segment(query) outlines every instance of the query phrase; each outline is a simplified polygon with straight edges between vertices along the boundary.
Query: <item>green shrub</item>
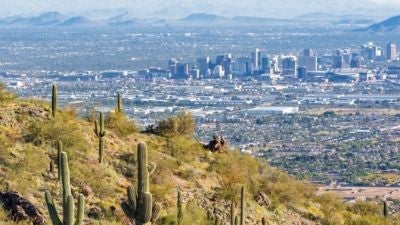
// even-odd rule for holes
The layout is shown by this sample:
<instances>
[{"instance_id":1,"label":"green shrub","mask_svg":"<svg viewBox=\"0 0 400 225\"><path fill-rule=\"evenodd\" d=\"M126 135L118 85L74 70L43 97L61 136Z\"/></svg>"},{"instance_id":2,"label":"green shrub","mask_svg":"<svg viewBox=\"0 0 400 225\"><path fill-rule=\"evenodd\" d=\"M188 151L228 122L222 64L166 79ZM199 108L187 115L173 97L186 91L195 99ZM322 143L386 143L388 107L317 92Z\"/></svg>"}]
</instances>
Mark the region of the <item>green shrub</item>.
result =
<instances>
[{"instance_id":1,"label":"green shrub","mask_svg":"<svg viewBox=\"0 0 400 225\"><path fill-rule=\"evenodd\" d=\"M111 112L108 116L105 122L107 128L113 130L118 136L123 137L129 136L130 134L138 132L139 130L137 126L134 122L129 120L123 112Z\"/></svg>"},{"instance_id":2,"label":"green shrub","mask_svg":"<svg viewBox=\"0 0 400 225\"><path fill-rule=\"evenodd\" d=\"M161 120L157 122L155 128L151 127L146 130L149 132L156 133L156 134L168 137L171 137L180 135L185 136L189 136L189 137L193 136L195 129L195 122L193 117L191 113L187 111L180 111L176 116L170 117L164 120Z\"/></svg>"},{"instance_id":3,"label":"green shrub","mask_svg":"<svg viewBox=\"0 0 400 225\"><path fill-rule=\"evenodd\" d=\"M0 85L0 103L4 102L8 102L15 99L16 97L15 95L6 90L5 89L3 84L1 82Z\"/></svg>"}]
</instances>

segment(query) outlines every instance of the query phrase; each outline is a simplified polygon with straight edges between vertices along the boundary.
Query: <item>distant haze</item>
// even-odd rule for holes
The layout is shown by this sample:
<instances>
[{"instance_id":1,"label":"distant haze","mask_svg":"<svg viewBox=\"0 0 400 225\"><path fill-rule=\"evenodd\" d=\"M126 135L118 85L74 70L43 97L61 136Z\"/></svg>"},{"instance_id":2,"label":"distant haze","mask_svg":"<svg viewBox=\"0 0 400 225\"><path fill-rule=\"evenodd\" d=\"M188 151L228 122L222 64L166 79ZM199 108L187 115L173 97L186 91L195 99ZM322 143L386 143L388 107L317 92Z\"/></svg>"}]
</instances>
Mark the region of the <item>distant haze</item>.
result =
<instances>
[{"instance_id":1,"label":"distant haze","mask_svg":"<svg viewBox=\"0 0 400 225\"><path fill-rule=\"evenodd\" d=\"M209 13L226 16L250 16L284 18L292 18L304 14L315 12L321 12L340 15L347 14L354 14L371 16L371 18L383 18L392 16L400 13L400 1L396 0L360 0L356 1L346 0L248 0L182 0L75 0L14 0L10 1L6 0L1 0L0 17L25 14L26 15L37 14L48 11L56 11L71 14L85 14L87 17L95 19L106 18L128 11L131 16L141 18L157 17L160 18L176 18L186 16L192 13Z\"/></svg>"}]
</instances>

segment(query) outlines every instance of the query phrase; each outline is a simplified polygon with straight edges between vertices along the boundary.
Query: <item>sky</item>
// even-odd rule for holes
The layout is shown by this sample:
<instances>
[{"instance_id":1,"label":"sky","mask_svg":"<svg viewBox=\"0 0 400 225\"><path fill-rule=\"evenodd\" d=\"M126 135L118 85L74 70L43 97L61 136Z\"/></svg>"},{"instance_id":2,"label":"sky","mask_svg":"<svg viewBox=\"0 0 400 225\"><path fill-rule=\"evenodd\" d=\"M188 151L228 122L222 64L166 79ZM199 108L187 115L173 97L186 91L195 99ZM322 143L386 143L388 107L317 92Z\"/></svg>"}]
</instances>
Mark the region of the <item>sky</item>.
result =
<instances>
[{"instance_id":1,"label":"sky","mask_svg":"<svg viewBox=\"0 0 400 225\"><path fill-rule=\"evenodd\" d=\"M182 17L194 13L210 13L228 16L255 16L285 18L289 18L308 13L315 12L325 12L335 14L356 14L367 15L373 17L389 17L400 13L400 0L292 0L217 0L139 0L36 0L0 0L1 5L0 12L1 17L16 15L31 15L38 14L49 11L56 11L68 14L84 14L89 17L96 18L106 17L115 15L124 11L128 11L133 17L144 18L149 17L172 18Z\"/></svg>"}]
</instances>

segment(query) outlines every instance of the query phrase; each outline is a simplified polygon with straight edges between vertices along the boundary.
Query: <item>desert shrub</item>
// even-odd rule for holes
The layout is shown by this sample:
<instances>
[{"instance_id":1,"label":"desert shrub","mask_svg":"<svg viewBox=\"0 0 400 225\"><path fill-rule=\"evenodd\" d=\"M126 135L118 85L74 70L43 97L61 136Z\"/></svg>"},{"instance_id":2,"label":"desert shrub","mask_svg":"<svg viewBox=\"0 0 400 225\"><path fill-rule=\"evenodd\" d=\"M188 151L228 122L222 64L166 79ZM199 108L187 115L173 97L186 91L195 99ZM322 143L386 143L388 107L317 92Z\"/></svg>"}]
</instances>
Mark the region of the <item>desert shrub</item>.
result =
<instances>
[{"instance_id":1,"label":"desert shrub","mask_svg":"<svg viewBox=\"0 0 400 225\"><path fill-rule=\"evenodd\" d=\"M151 127L147 129L148 132L155 133L162 136L171 137L179 135L192 137L195 129L195 122L193 116L190 112L186 111L180 111L176 116L170 117L166 119L158 121L155 126L156 127Z\"/></svg>"},{"instance_id":2,"label":"desert shrub","mask_svg":"<svg viewBox=\"0 0 400 225\"><path fill-rule=\"evenodd\" d=\"M5 89L3 84L1 82L0 84L0 103L5 102L11 101L12 100L16 98L16 96L8 91L6 90Z\"/></svg>"},{"instance_id":3,"label":"desert shrub","mask_svg":"<svg viewBox=\"0 0 400 225\"><path fill-rule=\"evenodd\" d=\"M220 181L221 189L220 193L225 199L238 200L239 194L238 195L241 186L245 185L247 189L252 193L256 192L259 188L259 183L260 175L259 171L260 167L259 162L250 155L242 154L238 151L234 151L228 154L218 154L215 156L215 160L210 163L209 171L214 171L218 173L220 177Z\"/></svg>"},{"instance_id":4,"label":"desert shrub","mask_svg":"<svg viewBox=\"0 0 400 225\"><path fill-rule=\"evenodd\" d=\"M68 111L64 111L57 114L57 117L48 120L42 121L38 121L36 120L31 122L24 137L25 141L35 143L36 145L40 145L48 143L51 143L55 145L58 141L62 141L64 149L68 154L69 158L74 158L77 153L83 153L87 152L89 144L82 134L84 133L79 120L76 119L75 111L70 110Z\"/></svg>"},{"instance_id":5,"label":"desert shrub","mask_svg":"<svg viewBox=\"0 0 400 225\"><path fill-rule=\"evenodd\" d=\"M192 199L187 202L184 208L184 210L183 225L209 225L209 221L208 221L206 213L204 209L199 206L196 200Z\"/></svg>"},{"instance_id":6,"label":"desert shrub","mask_svg":"<svg viewBox=\"0 0 400 225\"><path fill-rule=\"evenodd\" d=\"M349 211L353 212L353 213L361 216L372 215L377 216L382 215L383 209L383 205L380 205L374 202L360 201L361 200L355 202L355 203L348 206Z\"/></svg>"},{"instance_id":7,"label":"desert shrub","mask_svg":"<svg viewBox=\"0 0 400 225\"><path fill-rule=\"evenodd\" d=\"M135 122L128 120L128 119L124 113L120 112L111 112L106 119L105 123L106 127L114 131L118 136L123 137L129 136L131 134L137 132L139 130Z\"/></svg>"},{"instance_id":8,"label":"desert shrub","mask_svg":"<svg viewBox=\"0 0 400 225\"><path fill-rule=\"evenodd\" d=\"M306 182L299 181L285 173L270 167L265 164L262 170L260 190L264 192L269 195L271 199L273 204L284 204L290 206L305 204L314 196L315 190L313 186Z\"/></svg>"}]
</instances>

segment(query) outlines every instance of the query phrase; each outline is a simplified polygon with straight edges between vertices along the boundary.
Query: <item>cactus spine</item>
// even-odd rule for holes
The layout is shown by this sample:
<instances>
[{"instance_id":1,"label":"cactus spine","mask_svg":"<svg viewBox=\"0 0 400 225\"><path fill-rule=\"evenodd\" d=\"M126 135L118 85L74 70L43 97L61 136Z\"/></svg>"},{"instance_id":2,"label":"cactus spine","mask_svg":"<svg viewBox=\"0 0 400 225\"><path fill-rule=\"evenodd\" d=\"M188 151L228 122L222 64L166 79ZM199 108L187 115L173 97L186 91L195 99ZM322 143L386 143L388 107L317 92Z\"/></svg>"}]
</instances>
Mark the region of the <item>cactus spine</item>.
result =
<instances>
[{"instance_id":1,"label":"cactus spine","mask_svg":"<svg viewBox=\"0 0 400 225\"><path fill-rule=\"evenodd\" d=\"M147 148L144 143L139 143L137 150L137 179L138 177L137 186L136 190L132 185L128 187L127 191L128 197L128 201L122 203L122 208L127 217L137 225L151 225L151 223L157 220L161 209L161 205L157 203L153 204L152 194L149 191L149 174L150 176L149 168ZM154 172L155 168L151 171ZM154 166L156 165L152 164Z\"/></svg>"},{"instance_id":2,"label":"cactus spine","mask_svg":"<svg viewBox=\"0 0 400 225\"><path fill-rule=\"evenodd\" d=\"M103 138L105 135L104 125L104 121L103 112L99 112L99 119L95 121L95 127L94 131L99 140L99 163L101 163L103 162L104 154L104 142Z\"/></svg>"},{"instance_id":3,"label":"cactus spine","mask_svg":"<svg viewBox=\"0 0 400 225\"><path fill-rule=\"evenodd\" d=\"M76 219L74 224L74 200L71 193L70 180L67 155L64 151L61 154L61 165L62 187L63 191L62 198L63 218L62 222L58 214L54 202L50 192L48 191L45 192L45 198L49 213L51 221L53 225L83 225L84 209L84 198L82 194L79 195L78 200L78 207Z\"/></svg>"},{"instance_id":4,"label":"cactus spine","mask_svg":"<svg viewBox=\"0 0 400 225\"><path fill-rule=\"evenodd\" d=\"M181 192L178 188L178 192L177 207L177 219L178 225L182 225L183 223L183 216L182 201L182 197Z\"/></svg>"},{"instance_id":5,"label":"cactus spine","mask_svg":"<svg viewBox=\"0 0 400 225\"><path fill-rule=\"evenodd\" d=\"M57 87L54 83L53 85L52 88L52 116L54 117L56 116L57 106Z\"/></svg>"},{"instance_id":6,"label":"cactus spine","mask_svg":"<svg viewBox=\"0 0 400 225\"><path fill-rule=\"evenodd\" d=\"M117 100L117 111L118 113L122 113L123 111L123 102L122 97L120 93L118 93Z\"/></svg>"},{"instance_id":7,"label":"cactus spine","mask_svg":"<svg viewBox=\"0 0 400 225\"><path fill-rule=\"evenodd\" d=\"M245 225L245 190L244 186L242 186L241 191L241 195L240 212L240 225Z\"/></svg>"}]
</instances>

